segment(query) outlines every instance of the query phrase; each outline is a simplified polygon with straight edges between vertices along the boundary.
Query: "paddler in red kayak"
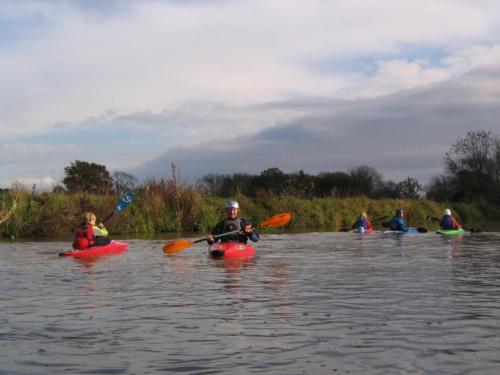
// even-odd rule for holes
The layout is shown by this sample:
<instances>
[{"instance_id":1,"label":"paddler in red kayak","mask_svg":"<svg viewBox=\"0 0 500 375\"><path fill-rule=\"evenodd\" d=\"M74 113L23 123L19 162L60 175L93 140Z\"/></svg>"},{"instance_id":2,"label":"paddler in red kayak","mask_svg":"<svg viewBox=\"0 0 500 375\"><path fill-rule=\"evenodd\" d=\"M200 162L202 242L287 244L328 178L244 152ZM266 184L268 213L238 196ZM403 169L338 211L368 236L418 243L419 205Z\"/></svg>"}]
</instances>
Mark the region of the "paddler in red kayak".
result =
<instances>
[{"instance_id":1,"label":"paddler in red kayak","mask_svg":"<svg viewBox=\"0 0 500 375\"><path fill-rule=\"evenodd\" d=\"M258 234L254 232L250 223L238 216L239 204L237 201L229 201L226 206L226 211L227 217L219 222L208 236L207 239L208 244L211 245L219 240L222 242L241 242L246 244L249 239L256 243L259 239ZM236 232L216 238L213 236L221 234L228 233L231 232Z\"/></svg>"},{"instance_id":2,"label":"paddler in red kayak","mask_svg":"<svg viewBox=\"0 0 500 375\"><path fill-rule=\"evenodd\" d=\"M93 246L100 246L109 244L111 241L108 237L108 232L102 223L96 226L96 215L91 212L86 212L83 217L83 221L82 225L75 230L73 248L79 250L83 250Z\"/></svg>"},{"instance_id":3,"label":"paddler in red kayak","mask_svg":"<svg viewBox=\"0 0 500 375\"><path fill-rule=\"evenodd\" d=\"M362 212L360 215L352 225L352 229L357 230L361 232L369 231L372 230L372 224L367 215L366 212Z\"/></svg>"},{"instance_id":4,"label":"paddler in red kayak","mask_svg":"<svg viewBox=\"0 0 500 375\"><path fill-rule=\"evenodd\" d=\"M450 209L445 209L443 215L443 216L440 221L440 225L443 230L454 230L459 229L461 228L461 224L453 217Z\"/></svg>"}]
</instances>

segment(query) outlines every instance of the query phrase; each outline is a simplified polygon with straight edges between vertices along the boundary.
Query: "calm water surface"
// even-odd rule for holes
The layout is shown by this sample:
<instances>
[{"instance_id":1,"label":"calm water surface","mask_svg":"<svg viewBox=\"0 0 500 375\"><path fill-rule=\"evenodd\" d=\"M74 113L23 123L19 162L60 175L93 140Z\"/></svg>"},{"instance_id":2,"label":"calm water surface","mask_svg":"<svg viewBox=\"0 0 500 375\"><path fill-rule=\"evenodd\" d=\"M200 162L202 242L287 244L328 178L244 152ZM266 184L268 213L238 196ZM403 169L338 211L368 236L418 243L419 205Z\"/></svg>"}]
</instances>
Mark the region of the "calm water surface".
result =
<instances>
[{"instance_id":1,"label":"calm water surface","mask_svg":"<svg viewBox=\"0 0 500 375\"><path fill-rule=\"evenodd\" d=\"M258 256L251 261L232 264L209 259L204 245L197 244L173 256L165 256L161 250L165 240L130 240L128 253L88 263L56 256L69 243L57 242L0 243L0 374L145 374L172 373L205 374L500 374L500 234L465 235L460 238L444 238L432 233L406 236L374 234L362 236L349 233L310 233L299 234L267 235L256 245Z\"/></svg>"}]
</instances>

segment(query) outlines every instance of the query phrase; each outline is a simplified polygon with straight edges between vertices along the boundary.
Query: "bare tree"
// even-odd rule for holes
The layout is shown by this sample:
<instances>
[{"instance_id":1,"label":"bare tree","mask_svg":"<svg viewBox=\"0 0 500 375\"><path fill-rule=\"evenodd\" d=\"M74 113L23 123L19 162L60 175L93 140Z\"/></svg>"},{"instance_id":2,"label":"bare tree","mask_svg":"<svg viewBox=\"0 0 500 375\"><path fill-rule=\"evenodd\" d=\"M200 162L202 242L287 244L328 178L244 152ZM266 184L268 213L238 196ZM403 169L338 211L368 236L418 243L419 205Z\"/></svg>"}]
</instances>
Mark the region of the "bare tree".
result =
<instances>
[{"instance_id":1,"label":"bare tree","mask_svg":"<svg viewBox=\"0 0 500 375\"><path fill-rule=\"evenodd\" d=\"M132 175L122 171L115 171L112 176L113 184L114 189L117 194L121 195L124 193L135 189L137 185L138 181L136 177Z\"/></svg>"}]
</instances>

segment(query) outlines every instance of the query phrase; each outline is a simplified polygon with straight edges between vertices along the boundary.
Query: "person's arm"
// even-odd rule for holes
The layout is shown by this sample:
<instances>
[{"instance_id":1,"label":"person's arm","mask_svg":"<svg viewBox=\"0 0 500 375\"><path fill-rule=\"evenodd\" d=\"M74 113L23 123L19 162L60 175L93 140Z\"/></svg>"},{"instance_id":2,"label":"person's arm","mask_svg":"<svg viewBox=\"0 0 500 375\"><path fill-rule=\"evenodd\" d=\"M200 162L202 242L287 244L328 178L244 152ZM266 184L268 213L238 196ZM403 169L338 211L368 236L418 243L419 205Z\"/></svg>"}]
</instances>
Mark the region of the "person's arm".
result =
<instances>
[{"instance_id":1,"label":"person's arm","mask_svg":"<svg viewBox=\"0 0 500 375\"><path fill-rule=\"evenodd\" d=\"M104 226L102 223L98 226L93 226L94 237L107 237L108 235L108 231Z\"/></svg>"},{"instance_id":2,"label":"person's arm","mask_svg":"<svg viewBox=\"0 0 500 375\"><path fill-rule=\"evenodd\" d=\"M222 234L222 227L221 229L222 222L219 222L214 228L207 238L207 242L210 246L211 245L219 241L220 238L214 238L214 236L218 234Z\"/></svg>"},{"instance_id":3,"label":"person's arm","mask_svg":"<svg viewBox=\"0 0 500 375\"><path fill-rule=\"evenodd\" d=\"M443 216L440 220L439 224L441 228L444 228L445 226L444 219L445 219Z\"/></svg>"},{"instance_id":4,"label":"person's arm","mask_svg":"<svg viewBox=\"0 0 500 375\"><path fill-rule=\"evenodd\" d=\"M241 225L242 229L244 233L251 241L256 242L260 239L259 235L254 231L252 226L244 220L242 218Z\"/></svg>"},{"instance_id":5,"label":"person's arm","mask_svg":"<svg viewBox=\"0 0 500 375\"><path fill-rule=\"evenodd\" d=\"M249 239L253 241L254 242L258 242L260 238L260 237L256 232L252 231L249 235L247 235Z\"/></svg>"},{"instance_id":6,"label":"person's arm","mask_svg":"<svg viewBox=\"0 0 500 375\"><path fill-rule=\"evenodd\" d=\"M404 219L400 218L399 221L399 226L400 230L405 231L407 231L409 228L408 229L405 223Z\"/></svg>"}]
</instances>

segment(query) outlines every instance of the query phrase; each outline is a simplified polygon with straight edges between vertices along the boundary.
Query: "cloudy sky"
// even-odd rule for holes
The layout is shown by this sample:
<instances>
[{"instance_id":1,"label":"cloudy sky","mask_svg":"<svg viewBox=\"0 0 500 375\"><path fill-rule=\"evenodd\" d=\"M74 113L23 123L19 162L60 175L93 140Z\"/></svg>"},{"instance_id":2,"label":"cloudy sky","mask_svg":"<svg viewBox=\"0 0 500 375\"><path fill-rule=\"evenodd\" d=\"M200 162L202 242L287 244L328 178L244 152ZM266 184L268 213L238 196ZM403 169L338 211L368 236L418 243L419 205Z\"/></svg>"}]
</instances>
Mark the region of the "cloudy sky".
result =
<instances>
[{"instance_id":1,"label":"cloudy sky","mask_svg":"<svg viewBox=\"0 0 500 375\"><path fill-rule=\"evenodd\" d=\"M142 177L168 176L173 161L184 179L193 179L209 173L256 173L275 166L288 173L300 170L310 173L345 170L363 164L376 168L388 179L399 181L411 175L425 184L431 176L441 172L444 153L469 130L486 129L500 134L500 2L491 0L163 0L127 1L1 0L0 7L0 187L6 187L16 180L42 187L61 182L65 167L77 159L106 165L111 172L121 170Z\"/></svg>"}]
</instances>

